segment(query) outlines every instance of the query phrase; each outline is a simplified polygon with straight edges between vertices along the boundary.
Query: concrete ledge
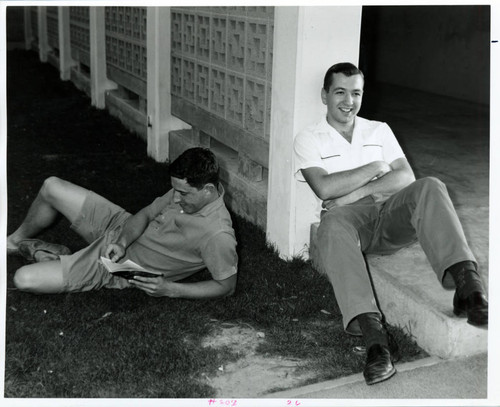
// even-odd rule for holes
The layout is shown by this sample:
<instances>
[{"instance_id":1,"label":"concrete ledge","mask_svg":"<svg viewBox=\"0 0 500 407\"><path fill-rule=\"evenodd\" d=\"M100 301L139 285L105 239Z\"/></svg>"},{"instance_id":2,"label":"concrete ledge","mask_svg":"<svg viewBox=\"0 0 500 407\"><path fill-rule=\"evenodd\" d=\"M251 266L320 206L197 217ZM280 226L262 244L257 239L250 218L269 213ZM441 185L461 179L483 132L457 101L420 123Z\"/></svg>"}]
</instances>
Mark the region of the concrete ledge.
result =
<instances>
[{"instance_id":1,"label":"concrete ledge","mask_svg":"<svg viewBox=\"0 0 500 407\"><path fill-rule=\"evenodd\" d=\"M415 339L418 344L429 353L444 358L451 358L487 352L487 330L474 327L467 323L466 319L457 317L453 314L452 305L454 290L445 290L438 281L419 244L417 243L392 255L386 256L367 255L367 261L381 309L390 324L402 328ZM483 278L487 287L488 261L488 208L466 209L462 208L458 213L470 242L475 242L470 245L477 258ZM310 258L314 264L317 257L316 236L318 224L313 224L311 228ZM475 222L473 240L468 232L469 222Z\"/></svg>"},{"instance_id":2,"label":"concrete ledge","mask_svg":"<svg viewBox=\"0 0 500 407\"><path fill-rule=\"evenodd\" d=\"M136 134L145 141L147 141L147 115L139 110L138 101L124 99L115 94L115 91L108 91L105 95L106 108L112 116L118 118L123 125Z\"/></svg>"},{"instance_id":3,"label":"concrete ledge","mask_svg":"<svg viewBox=\"0 0 500 407\"><path fill-rule=\"evenodd\" d=\"M365 386L365 380L362 373L359 373L348 376L296 388L275 392L264 396L264 398L307 398L314 397L317 393L326 392L335 392L337 389L357 383L361 383ZM397 365L397 369L398 373L406 372L416 369L425 368L436 365L441 362L441 359L434 357L429 357L424 359Z\"/></svg>"},{"instance_id":4,"label":"concrete ledge","mask_svg":"<svg viewBox=\"0 0 500 407\"><path fill-rule=\"evenodd\" d=\"M90 78L89 76L79 71L78 67L73 67L70 74L70 78L73 83L77 88L78 89L84 92L87 96L91 97L91 93Z\"/></svg>"},{"instance_id":5,"label":"concrete ledge","mask_svg":"<svg viewBox=\"0 0 500 407\"><path fill-rule=\"evenodd\" d=\"M221 181L226 191L226 204L237 214L262 228L266 228L267 202L267 176L261 181L257 182L249 181L239 174L238 169L238 157L237 153L219 143L214 143L209 147L217 157L220 165L220 175ZM178 130L169 133L169 159L174 159L187 149L198 145L193 138L192 130Z\"/></svg>"},{"instance_id":6,"label":"concrete ledge","mask_svg":"<svg viewBox=\"0 0 500 407\"><path fill-rule=\"evenodd\" d=\"M265 395L264 398L270 398L292 400L311 399L331 401L327 404L314 404L317 405L337 405L330 400L354 399L367 400L371 405L375 399L382 400L380 405L388 405L382 401L389 399L400 400L414 400L418 399L427 400L435 400L442 399L455 400L486 399L490 393L488 383L488 359L486 354L480 354L469 357L444 360L437 357L432 357L402 364L396 363L397 374L393 378L373 386L366 386L362 373L314 384L289 389ZM356 403L352 404L345 402L341 405L365 405ZM417 405L429 405L427 401ZM472 405L466 402L459 405Z\"/></svg>"},{"instance_id":7,"label":"concrete ledge","mask_svg":"<svg viewBox=\"0 0 500 407\"><path fill-rule=\"evenodd\" d=\"M51 65L58 70L60 69L60 61L59 57L56 53L52 51L53 52L49 52L47 56L47 62Z\"/></svg>"}]
</instances>

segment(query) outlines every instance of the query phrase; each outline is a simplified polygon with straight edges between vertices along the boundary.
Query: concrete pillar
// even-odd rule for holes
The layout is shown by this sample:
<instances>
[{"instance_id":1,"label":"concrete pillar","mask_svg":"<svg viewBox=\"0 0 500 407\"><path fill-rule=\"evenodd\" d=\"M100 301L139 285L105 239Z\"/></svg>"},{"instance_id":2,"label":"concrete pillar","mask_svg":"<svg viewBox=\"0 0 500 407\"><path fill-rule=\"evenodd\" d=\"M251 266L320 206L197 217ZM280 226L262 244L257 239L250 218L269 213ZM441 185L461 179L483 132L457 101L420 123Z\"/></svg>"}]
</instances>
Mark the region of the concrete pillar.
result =
<instances>
[{"instance_id":1,"label":"concrete pillar","mask_svg":"<svg viewBox=\"0 0 500 407\"><path fill-rule=\"evenodd\" d=\"M90 76L91 98L91 104L96 107L101 109L105 108L105 94L108 90L118 88L115 83L107 79L106 72L106 53L105 30L105 7L89 7L89 14L90 50Z\"/></svg>"},{"instance_id":2,"label":"concrete pillar","mask_svg":"<svg viewBox=\"0 0 500 407\"><path fill-rule=\"evenodd\" d=\"M171 39L171 16L170 7L149 7L147 11L147 69L148 73L147 90L147 114L148 118L147 147L148 155L158 161L166 161L169 156L169 141L168 135L170 131L191 128L188 124L171 115Z\"/></svg>"},{"instance_id":3,"label":"concrete pillar","mask_svg":"<svg viewBox=\"0 0 500 407\"><path fill-rule=\"evenodd\" d=\"M50 48L48 44L47 19L46 6L38 6L38 11L37 15L38 19L38 37L39 57L41 62L48 62L48 53Z\"/></svg>"},{"instance_id":4,"label":"concrete pillar","mask_svg":"<svg viewBox=\"0 0 500 407\"><path fill-rule=\"evenodd\" d=\"M65 81L70 79L71 75L71 70L72 66L76 65L76 62L72 60L71 55L70 30L70 20L69 7L64 7L60 6L58 9L58 21L59 43L59 54L60 74L61 80Z\"/></svg>"},{"instance_id":5,"label":"concrete pillar","mask_svg":"<svg viewBox=\"0 0 500 407\"><path fill-rule=\"evenodd\" d=\"M333 63L348 61L357 64L359 55L361 20L361 6L335 6L315 7L276 7L275 12L272 96L267 228L267 238L278 250L282 257L287 258L298 255L308 257L309 233L311 223L317 221L312 214L318 204L307 183L295 181L293 173L293 141L296 134L308 125L318 121L326 112L326 107L322 104L320 96L324 74Z\"/></svg>"}]
</instances>

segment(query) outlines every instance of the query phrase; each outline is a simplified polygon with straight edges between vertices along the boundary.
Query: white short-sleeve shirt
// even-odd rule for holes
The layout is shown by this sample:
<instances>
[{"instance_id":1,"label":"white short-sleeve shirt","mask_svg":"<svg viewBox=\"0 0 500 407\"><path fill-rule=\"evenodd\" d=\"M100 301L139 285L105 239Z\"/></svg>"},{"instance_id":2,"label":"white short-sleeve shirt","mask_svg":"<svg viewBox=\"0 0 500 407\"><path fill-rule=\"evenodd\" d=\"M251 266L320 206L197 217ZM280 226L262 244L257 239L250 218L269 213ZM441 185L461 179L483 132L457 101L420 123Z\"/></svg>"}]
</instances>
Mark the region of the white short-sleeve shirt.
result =
<instances>
[{"instance_id":1,"label":"white short-sleeve shirt","mask_svg":"<svg viewBox=\"0 0 500 407\"><path fill-rule=\"evenodd\" d=\"M295 177L300 181L305 181L300 170L313 167L319 167L325 169L329 174L356 168L374 161L384 161L389 164L395 160L405 156L391 129L386 123L368 120L360 117L356 117L351 144L328 123L325 116L320 122L306 128L297 135L294 142L295 158Z\"/></svg>"},{"instance_id":2,"label":"white short-sleeve shirt","mask_svg":"<svg viewBox=\"0 0 500 407\"><path fill-rule=\"evenodd\" d=\"M306 128L297 135L294 142L295 157L294 162L294 173L297 180L306 183L300 170L313 167L324 168L328 174L356 168L374 161L382 160L389 164L396 159L406 157L390 128L385 122L372 121L356 116L351 144L327 122L326 116L319 122ZM314 193L309 186L306 191L312 196L302 198L317 201L314 220L318 222L321 209L321 201Z\"/></svg>"}]
</instances>

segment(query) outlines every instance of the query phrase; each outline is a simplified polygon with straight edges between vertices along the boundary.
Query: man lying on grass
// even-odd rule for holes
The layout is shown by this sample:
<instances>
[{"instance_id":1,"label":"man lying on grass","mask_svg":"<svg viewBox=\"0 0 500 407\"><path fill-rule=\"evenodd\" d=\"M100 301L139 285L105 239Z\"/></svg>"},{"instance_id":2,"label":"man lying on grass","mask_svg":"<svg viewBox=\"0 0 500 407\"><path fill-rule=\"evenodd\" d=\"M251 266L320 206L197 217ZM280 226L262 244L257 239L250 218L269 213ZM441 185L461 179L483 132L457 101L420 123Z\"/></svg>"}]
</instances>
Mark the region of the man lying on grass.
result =
<instances>
[{"instance_id":1,"label":"man lying on grass","mask_svg":"<svg viewBox=\"0 0 500 407\"><path fill-rule=\"evenodd\" d=\"M210 150L202 148L192 148L180 155L169 167L173 188L134 215L89 190L52 176L46 180L19 228L7 238L7 249L9 254L21 254L35 263L24 266L17 270L14 277L14 283L18 289L34 293L79 292L104 288L118 288L137 287L152 296L161 296L191 298L210 298L231 295L235 290L237 267L236 240L230 216L224 204L224 190L219 181L219 167L215 157ZM45 242L33 238L54 223L60 213L71 222L71 227L90 244L72 255L65 246ZM131 260L147 270L162 272L160 277L148 277L136 276L132 279L119 278L109 273L100 260L101 255L116 263ZM208 269L214 279L190 283L176 283L204 268Z\"/></svg>"}]
</instances>

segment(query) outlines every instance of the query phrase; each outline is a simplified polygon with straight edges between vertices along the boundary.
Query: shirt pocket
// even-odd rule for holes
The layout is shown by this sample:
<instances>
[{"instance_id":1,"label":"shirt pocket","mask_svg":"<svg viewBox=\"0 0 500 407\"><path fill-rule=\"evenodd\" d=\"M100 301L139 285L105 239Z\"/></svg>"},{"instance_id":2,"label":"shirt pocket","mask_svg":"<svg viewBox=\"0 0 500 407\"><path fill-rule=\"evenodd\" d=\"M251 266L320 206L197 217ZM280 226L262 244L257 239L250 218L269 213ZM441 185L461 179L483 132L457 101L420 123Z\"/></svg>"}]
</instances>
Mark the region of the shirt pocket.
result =
<instances>
[{"instance_id":1,"label":"shirt pocket","mask_svg":"<svg viewBox=\"0 0 500 407\"><path fill-rule=\"evenodd\" d=\"M323 166L327 173L331 173L341 171L350 168L351 164L347 154L342 148L338 148L332 149L327 148L322 150L320 155Z\"/></svg>"},{"instance_id":2,"label":"shirt pocket","mask_svg":"<svg viewBox=\"0 0 500 407\"><path fill-rule=\"evenodd\" d=\"M365 143L367 144L363 144L362 153L363 158L363 162L367 163L369 162L383 160L383 148L382 144L376 143Z\"/></svg>"},{"instance_id":3,"label":"shirt pocket","mask_svg":"<svg viewBox=\"0 0 500 407\"><path fill-rule=\"evenodd\" d=\"M321 159L324 164L331 162L338 161L342 159L342 154L343 156L341 149L335 148L328 148L328 147L321 150L320 155Z\"/></svg>"}]
</instances>

